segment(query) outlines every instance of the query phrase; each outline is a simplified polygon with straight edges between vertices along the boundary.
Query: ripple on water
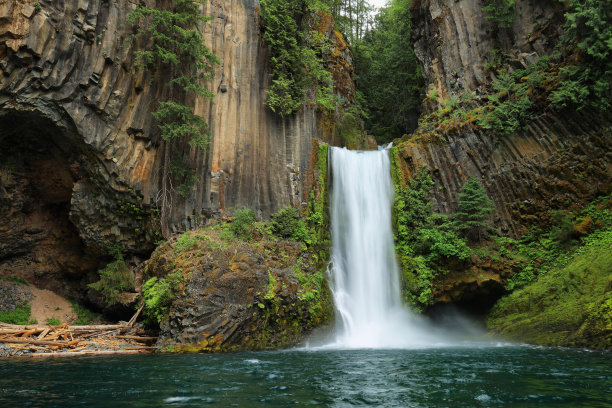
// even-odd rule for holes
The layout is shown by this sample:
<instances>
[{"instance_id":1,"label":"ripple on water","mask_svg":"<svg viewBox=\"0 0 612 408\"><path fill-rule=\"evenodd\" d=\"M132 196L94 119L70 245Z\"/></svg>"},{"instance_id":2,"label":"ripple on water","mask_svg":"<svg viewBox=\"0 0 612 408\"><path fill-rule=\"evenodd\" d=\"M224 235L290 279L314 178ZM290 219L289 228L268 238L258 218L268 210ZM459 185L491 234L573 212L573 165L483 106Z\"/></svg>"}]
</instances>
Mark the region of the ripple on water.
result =
<instances>
[{"instance_id":1,"label":"ripple on water","mask_svg":"<svg viewBox=\"0 0 612 408\"><path fill-rule=\"evenodd\" d=\"M113 407L156 406L199 406L260 408L298 406L346 407L362 406L427 408L434 407L497 407L536 406L540 408L607 406L612 399L610 353L602 353L540 348L491 348L441 349L423 351L405 350L300 351L233 353L221 355L137 356L119 359L95 358L66 361L57 365L47 362L0 360L0 407L29 406L40 407L63 406ZM36 378L36 381L23 381L27 378Z\"/></svg>"}]
</instances>

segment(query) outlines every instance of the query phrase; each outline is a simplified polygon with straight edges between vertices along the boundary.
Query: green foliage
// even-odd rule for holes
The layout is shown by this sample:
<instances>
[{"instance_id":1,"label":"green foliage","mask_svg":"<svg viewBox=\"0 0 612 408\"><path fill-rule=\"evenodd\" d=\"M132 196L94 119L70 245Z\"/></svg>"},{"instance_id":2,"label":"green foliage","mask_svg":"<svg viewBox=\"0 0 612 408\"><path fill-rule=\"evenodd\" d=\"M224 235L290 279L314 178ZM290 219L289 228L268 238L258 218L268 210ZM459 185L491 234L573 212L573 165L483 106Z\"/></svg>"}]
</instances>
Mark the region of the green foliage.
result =
<instances>
[{"instance_id":1,"label":"green foliage","mask_svg":"<svg viewBox=\"0 0 612 408\"><path fill-rule=\"evenodd\" d=\"M75 303L74 302L71 306L73 310L77 315L77 320L73 323L76 325L87 325L99 320L101 316Z\"/></svg>"},{"instance_id":2,"label":"green foliage","mask_svg":"<svg viewBox=\"0 0 612 408\"><path fill-rule=\"evenodd\" d=\"M42 10L42 6L40 2L36 2L32 5L34 6L35 12L37 12L37 13L41 11Z\"/></svg>"},{"instance_id":3,"label":"green foliage","mask_svg":"<svg viewBox=\"0 0 612 408\"><path fill-rule=\"evenodd\" d=\"M314 100L318 109L335 117L334 121L343 127L341 137L348 139L354 138L355 129L361 129L353 123L355 112L345 110L349 103L335 92L332 74L325 68L324 57L331 55L331 45L326 36L309 28L315 24L312 18L319 18L315 11L328 8L325 2L309 0L262 0L260 15L264 39L270 50L271 87L266 92L267 98L265 104L274 112L282 116L288 116L298 111L306 100L306 90L314 88Z\"/></svg>"},{"instance_id":4,"label":"green foliage","mask_svg":"<svg viewBox=\"0 0 612 408\"><path fill-rule=\"evenodd\" d=\"M610 274L610 265L612 265L612 229L609 228L598 233L583 246L570 253L568 262L563 266L555 267L536 281L500 300L492 310L487 320L487 326L497 332L509 338L545 345L570 346L584 346L600 348L609 348L612 344L612 314L610 314L612 278Z\"/></svg>"},{"instance_id":5,"label":"green foliage","mask_svg":"<svg viewBox=\"0 0 612 408\"><path fill-rule=\"evenodd\" d=\"M9 324L25 325L30 323L30 318L31 308L27 302L17 306L14 310L0 311L0 322L3 322Z\"/></svg>"},{"instance_id":6,"label":"green foliage","mask_svg":"<svg viewBox=\"0 0 612 408\"><path fill-rule=\"evenodd\" d=\"M297 209L293 207L287 207L271 215L271 225L272 233L278 237L295 241L309 241L308 233Z\"/></svg>"},{"instance_id":7,"label":"green foliage","mask_svg":"<svg viewBox=\"0 0 612 408\"><path fill-rule=\"evenodd\" d=\"M306 72L302 63L302 49L301 45L303 34L298 21L302 21L304 13L304 0L261 0L260 18L264 29L263 37L270 50L270 66L272 73L272 85L266 93L268 97L265 104L274 112L284 116L294 113L302 106L304 99L304 89Z\"/></svg>"},{"instance_id":8,"label":"green foliage","mask_svg":"<svg viewBox=\"0 0 612 408\"><path fill-rule=\"evenodd\" d=\"M419 241L417 245L417 252L421 253L428 254L427 260L449 259L454 257L462 261L468 260L471 256L472 252L465 241L458 238L457 234L453 231L440 228L421 229L419 232Z\"/></svg>"},{"instance_id":9,"label":"green foliage","mask_svg":"<svg viewBox=\"0 0 612 408\"><path fill-rule=\"evenodd\" d=\"M365 34L361 40L355 41L352 48L354 54L357 78L357 85L364 98L365 124L368 133L374 135L379 143L386 143L405 134L411 133L416 126L422 98L424 97L424 83L411 42L410 9L409 0L392 0L388 6L380 9L374 19L374 27Z\"/></svg>"},{"instance_id":10,"label":"green foliage","mask_svg":"<svg viewBox=\"0 0 612 408\"><path fill-rule=\"evenodd\" d=\"M146 281L143 286L142 293L144 301L144 314L150 319L160 324L167 315L175 293L183 280L183 276L180 270L170 274L165 278L161 278L153 277Z\"/></svg>"},{"instance_id":11,"label":"green foliage","mask_svg":"<svg viewBox=\"0 0 612 408\"><path fill-rule=\"evenodd\" d=\"M118 302L118 297L121 292L134 291L134 282L133 277L126 264L122 255L120 246L115 245L108 248L109 254L116 259L98 272L101 280L87 285L91 288L99 292L108 306L112 306Z\"/></svg>"},{"instance_id":12,"label":"green foliage","mask_svg":"<svg viewBox=\"0 0 612 408\"><path fill-rule=\"evenodd\" d=\"M393 207L395 246L403 277L403 295L406 302L411 304L418 309L422 309L433 303L432 287L436 279L440 278L444 272L443 266L451 260L456 260L462 262L467 261L471 255L471 251L466 242L452 230L446 217L433 212L430 196L434 184L425 168L421 168L404 187L400 170L397 163L399 159L397 150L394 146L390 151L392 166L392 175L396 193Z\"/></svg>"},{"instance_id":13,"label":"green foliage","mask_svg":"<svg viewBox=\"0 0 612 408\"><path fill-rule=\"evenodd\" d=\"M484 0L484 5L483 10L486 14L485 19L492 20L501 28L508 28L512 27L515 15L515 9L516 7L515 0Z\"/></svg>"},{"instance_id":14,"label":"green foliage","mask_svg":"<svg viewBox=\"0 0 612 408\"><path fill-rule=\"evenodd\" d=\"M295 267L294 272L300 285L298 296L301 302L305 304L310 316L310 321L314 323L315 322L324 320L327 312L331 303L327 291L327 283L324 277L323 272L319 271L311 274L307 274L301 271L299 267Z\"/></svg>"},{"instance_id":15,"label":"green foliage","mask_svg":"<svg viewBox=\"0 0 612 408\"><path fill-rule=\"evenodd\" d=\"M173 176L173 178L179 182L177 189L178 193L183 197L187 197L193 188L193 187L199 180L187 162L180 157L176 156L171 159L169 167L169 174Z\"/></svg>"},{"instance_id":16,"label":"green foliage","mask_svg":"<svg viewBox=\"0 0 612 408\"><path fill-rule=\"evenodd\" d=\"M476 177L471 177L466 181L458 195L458 211L452 217L452 227L462 235L474 241L478 242L487 238L490 227L490 215L494 208L493 203L489 198L480 181Z\"/></svg>"},{"instance_id":17,"label":"green foliage","mask_svg":"<svg viewBox=\"0 0 612 408\"><path fill-rule=\"evenodd\" d=\"M208 143L208 126L205 120L201 117L194 114L192 108L181 103L170 101L159 102L159 108L151 114L160 124L161 136L165 141L180 140L188 140L190 144L205 149Z\"/></svg>"},{"instance_id":18,"label":"green foliage","mask_svg":"<svg viewBox=\"0 0 612 408\"><path fill-rule=\"evenodd\" d=\"M478 119L478 124L485 129L490 129L495 130L502 134L510 134L524 128L525 123L528 121L533 104L528 95L528 84L521 81L519 75L523 72L516 73L512 75L506 72L500 72L497 82L493 83L493 88L497 93L489 95L489 99L492 103L492 107L490 111Z\"/></svg>"},{"instance_id":19,"label":"green foliage","mask_svg":"<svg viewBox=\"0 0 612 408\"><path fill-rule=\"evenodd\" d=\"M177 241L174 247L175 253L183 252L197 245L199 241L198 235L193 235L189 230L181 235Z\"/></svg>"},{"instance_id":20,"label":"green foliage","mask_svg":"<svg viewBox=\"0 0 612 408\"><path fill-rule=\"evenodd\" d=\"M550 101L559 108L572 107L578 109L588 106L604 110L609 109L612 105L612 9L608 0L591 0L587 1L569 0L569 12L565 14L566 21L564 25L565 33L562 38L569 47L577 50L580 60L578 64L570 65L561 69L561 77L562 81L559 87L551 93Z\"/></svg>"},{"instance_id":21,"label":"green foliage","mask_svg":"<svg viewBox=\"0 0 612 408\"><path fill-rule=\"evenodd\" d=\"M533 230L523 236L517 242L506 237L504 242L512 247L512 251L519 257L525 260L526 264L520 272L513 275L508 281L508 289L511 290L525 286L540 276L546 275L553 270L562 268L570 262L572 254L579 253L581 246L601 239L601 234L612 225L612 214L609 208L611 197L607 195L596 199L580 212L572 214L561 211L551 211L552 227L547 231Z\"/></svg>"},{"instance_id":22,"label":"green foliage","mask_svg":"<svg viewBox=\"0 0 612 408\"><path fill-rule=\"evenodd\" d=\"M214 66L220 62L204 43L200 27L211 19L202 15L200 9L201 0L173 0L167 8L148 7L140 5L130 13L127 23L136 25L136 33L130 39L142 39L148 48L135 52L137 68L148 70L161 69L170 79L166 86L169 90L168 99L159 102L157 110L151 113L157 121L162 139L166 142L186 142L205 150L209 142L209 126L203 118L195 114L193 108L182 102L186 97L205 98L212 98L213 94L202 85L202 81L212 79ZM180 179L178 193L186 198L197 179L192 172L187 172L184 165L179 171L176 166L171 165L164 171ZM164 180L164 190L168 186Z\"/></svg>"},{"instance_id":23,"label":"green foliage","mask_svg":"<svg viewBox=\"0 0 612 408\"><path fill-rule=\"evenodd\" d=\"M50 317L52 318L46 318L45 320L47 325L52 326L56 326L61 324L61 322L58 318L54 317Z\"/></svg>"},{"instance_id":24,"label":"green foliage","mask_svg":"<svg viewBox=\"0 0 612 408\"><path fill-rule=\"evenodd\" d=\"M248 241L252 239L253 234L252 227L256 219L256 214L252 209L246 208L242 208L234 211L234 219L230 225L230 230L234 237Z\"/></svg>"},{"instance_id":25,"label":"green foliage","mask_svg":"<svg viewBox=\"0 0 612 408\"><path fill-rule=\"evenodd\" d=\"M307 211L306 223L308 234L310 241L310 245L325 247L329 246L329 231L328 202L327 186L328 176L328 167L327 163L328 157L328 145L319 144L317 152L317 160L315 164L315 170L319 173L315 186L311 189Z\"/></svg>"}]
</instances>

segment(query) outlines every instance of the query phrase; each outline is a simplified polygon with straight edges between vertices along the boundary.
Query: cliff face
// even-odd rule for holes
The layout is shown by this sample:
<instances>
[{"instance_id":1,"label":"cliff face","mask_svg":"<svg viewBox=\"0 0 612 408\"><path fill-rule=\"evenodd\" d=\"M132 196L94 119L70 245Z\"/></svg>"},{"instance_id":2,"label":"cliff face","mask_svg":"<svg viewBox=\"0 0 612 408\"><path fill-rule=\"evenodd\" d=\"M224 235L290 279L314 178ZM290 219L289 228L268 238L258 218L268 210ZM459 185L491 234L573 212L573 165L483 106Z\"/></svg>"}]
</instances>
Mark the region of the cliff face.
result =
<instances>
[{"instance_id":1,"label":"cliff face","mask_svg":"<svg viewBox=\"0 0 612 408\"><path fill-rule=\"evenodd\" d=\"M556 2L543 2L535 0L516 0L516 9L511 27L507 28L500 28L498 23L487 19L483 0L434 0L428 1L416 0L411 4L412 22L412 36L416 55L420 63L425 80L429 87L437 92L441 100L451 94L466 89L474 91L482 90L494 78L486 71L485 64L493 59L492 50L508 54L516 68L533 63L539 57L552 53L563 21L563 4Z\"/></svg>"},{"instance_id":2,"label":"cliff face","mask_svg":"<svg viewBox=\"0 0 612 408\"><path fill-rule=\"evenodd\" d=\"M54 1L6 0L0 3L0 160L8 165L2 168L0 236L2 240L35 244L24 220L32 218L29 202L38 202L40 197L52 195L53 181L57 178L62 191L55 203L40 205L38 220L62 219L76 241L71 247L101 256L108 245L117 243L130 253L147 254L160 238L156 201L159 188L162 156L157 128L149 113L162 92L163 80L134 70L133 50L143 45L126 42L133 30L124 23L136 3L126 0ZM205 42L221 60L208 87L215 93L214 101L197 102L195 111L209 122L212 134L210 146L206 152L192 148L187 152L199 181L187 198L174 197L170 219L171 231L190 229L207 218L241 206L253 208L261 218L289 205L297 206L306 201L311 185L313 140L319 135L315 110L308 105L298 115L283 119L267 111L263 104L269 80L267 69L267 52L260 36L256 0L228 1L215 0L207 4L203 12L213 18L205 29ZM0 258L13 262L33 254L15 245L0 247ZM37 261L45 264L62 251L42 251L48 254ZM39 221L37 228L46 233L55 228L49 222ZM146 1L147 6L156 6L156 1Z\"/></svg>"},{"instance_id":3,"label":"cliff face","mask_svg":"<svg viewBox=\"0 0 612 408\"><path fill-rule=\"evenodd\" d=\"M612 177L609 150L611 139L612 116L608 113L585 110L568 114L545 109L535 116L522 131L506 136L472 127L466 127L444 135L445 141L412 140L399 145L408 171L424 165L433 171L435 204L438 211L448 214L456 210L458 192L468 177L479 177L495 204L494 226L505 235L518 236L534 225L541 226L548 222L550 209L578 208L596 195L609 193ZM496 79L493 73L484 69L497 53L508 54L510 70L524 68L555 49L563 19L563 4L521 0L517 0L514 22L510 28L499 28L496 23L485 18L482 0L447 1L433 0L428 2L416 1L412 6L413 37L416 54L431 92L435 91L438 101L468 90L479 99Z\"/></svg>"}]
</instances>

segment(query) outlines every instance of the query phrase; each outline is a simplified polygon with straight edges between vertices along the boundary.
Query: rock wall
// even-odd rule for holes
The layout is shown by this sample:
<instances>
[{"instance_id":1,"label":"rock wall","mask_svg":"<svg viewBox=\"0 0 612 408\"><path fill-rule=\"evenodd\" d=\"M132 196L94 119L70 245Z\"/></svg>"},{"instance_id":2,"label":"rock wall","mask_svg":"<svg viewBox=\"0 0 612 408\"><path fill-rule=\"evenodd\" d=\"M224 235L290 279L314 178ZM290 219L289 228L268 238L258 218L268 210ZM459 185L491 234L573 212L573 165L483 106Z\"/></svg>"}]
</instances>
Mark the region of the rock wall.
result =
<instances>
[{"instance_id":1,"label":"rock wall","mask_svg":"<svg viewBox=\"0 0 612 408\"><path fill-rule=\"evenodd\" d=\"M405 172L410 174L423 165L431 170L435 186L433 190L436 211L448 214L456 211L458 194L464 182L470 177L479 177L495 205L494 226L504 235L517 236L526 232L533 226L546 226L550 218L549 209L577 209L596 196L611 193L612 169L610 147L612 143L612 115L600 112L580 111L569 118L550 114L544 114L534 119L525 131L502 137L489 132L469 130L446 136L447 142L407 142L399 145L400 153L404 160Z\"/></svg>"},{"instance_id":2,"label":"rock wall","mask_svg":"<svg viewBox=\"0 0 612 408\"><path fill-rule=\"evenodd\" d=\"M157 203L163 157L158 130L149 112L163 93L164 80L135 70L133 51L144 44L125 41L135 29L124 23L137 2L126 0L0 0L0 144L14 147L25 134L30 146L36 146L43 136L57 152L53 158L61 168L71 169L64 185L71 193L64 206L84 249L103 257L109 244L119 243L127 252L148 255L160 237ZM317 137L336 144L335 136L319 130L315 108L308 105L297 115L286 118L276 116L264 108L265 93L270 81L267 66L267 51L260 35L257 0L213 0L204 6L203 12L213 18L205 28L205 41L221 61L208 85L215 94L214 101L196 101L196 113L207 119L211 129L211 144L206 152L190 147L185 148L199 181L187 198L174 197L169 222L171 232L193 228L208 217L221 215L241 206L253 208L261 218L289 205L299 206L307 200L313 171L313 146ZM10 236L24 236L25 232L9 226L14 220L0 225L0 233L11 230ZM19 195L14 188L2 182L0 193L6 197ZM20 154L19 168L28 167L28 154ZM345 47L339 52L350 61L350 50ZM146 0L147 6L159 6L163 1ZM51 166L44 175L52 178L57 171ZM15 257L19 251L7 252L0 259ZM16 210L2 209L2 218ZM5 149L0 155L4 161L9 155ZM17 217L28 218L27 211Z\"/></svg>"},{"instance_id":3,"label":"rock wall","mask_svg":"<svg viewBox=\"0 0 612 408\"><path fill-rule=\"evenodd\" d=\"M477 92L482 91L494 77L485 70L485 66L492 58L492 51L496 50L507 54L517 67L531 63L541 56L548 55L553 52L563 20L563 4L558 2L546 2L535 0L516 0L515 16L511 28L500 28L496 22L486 18L487 14L482 10L485 5L483 0L416 0L411 4L412 26L412 37L416 56L420 63L425 80L431 90L436 90L439 102L452 94L467 89Z\"/></svg>"},{"instance_id":4,"label":"rock wall","mask_svg":"<svg viewBox=\"0 0 612 408\"><path fill-rule=\"evenodd\" d=\"M457 194L468 177L479 177L495 204L494 225L505 235L518 236L533 226L545 226L549 220L549 210L578 208L597 195L609 193L612 179L612 167L609 147L612 143L612 113L586 110L575 112L540 111L523 131L503 137L492 132L468 127L446 134L439 140L414 140L399 144L406 171L411 172L422 164L432 170L435 183L434 196L436 210L448 214L457 210ZM482 0L433 0L413 2L412 6L413 38L415 51L430 91L435 90L439 101L468 89L477 95L485 94L496 77L484 68L496 49L510 56L509 70L522 68L554 50L563 20L563 7L562 3L516 0L515 20L510 28L499 28L496 23L485 18Z\"/></svg>"}]
</instances>

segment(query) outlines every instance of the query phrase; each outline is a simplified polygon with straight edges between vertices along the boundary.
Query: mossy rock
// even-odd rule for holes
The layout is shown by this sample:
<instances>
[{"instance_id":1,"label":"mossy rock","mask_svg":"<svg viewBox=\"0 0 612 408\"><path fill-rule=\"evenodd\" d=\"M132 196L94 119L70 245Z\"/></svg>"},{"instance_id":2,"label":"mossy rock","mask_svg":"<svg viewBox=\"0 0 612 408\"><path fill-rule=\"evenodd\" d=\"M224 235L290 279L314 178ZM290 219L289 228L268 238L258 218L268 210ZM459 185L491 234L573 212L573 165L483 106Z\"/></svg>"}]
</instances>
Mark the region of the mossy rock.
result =
<instances>
[{"instance_id":1,"label":"mossy rock","mask_svg":"<svg viewBox=\"0 0 612 408\"><path fill-rule=\"evenodd\" d=\"M495 333L509 339L542 345L580 347L586 347L598 349L612 349L612 253L609 248L612 241L612 230L608 230L599 236L599 240L579 249L567 266L550 272L536 281L500 300L491 311L487 319L487 326Z\"/></svg>"},{"instance_id":2,"label":"mossy rock","mask_svg":"<svg viewBox=\"0 0 612 408\"><path fill-rule=\"evenodd\" d=\"M181 283L176 287L166 316L162 319L159 346L162 350L177 352L208 352L273 349L295 346L312 328L328 323L333 315L332 297L320 268L320 258L304 248L300 242L270 240L264 237L257 241L225 240L219 230L210 229L188 232L182 238L170 240L155 251L147 265L147 274L151 277L161 278L180 271L183 277Z\"/></svg>"}]
</instances>

